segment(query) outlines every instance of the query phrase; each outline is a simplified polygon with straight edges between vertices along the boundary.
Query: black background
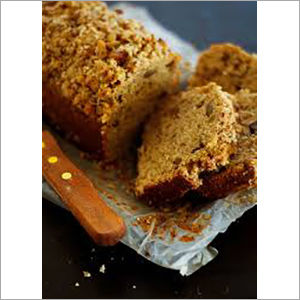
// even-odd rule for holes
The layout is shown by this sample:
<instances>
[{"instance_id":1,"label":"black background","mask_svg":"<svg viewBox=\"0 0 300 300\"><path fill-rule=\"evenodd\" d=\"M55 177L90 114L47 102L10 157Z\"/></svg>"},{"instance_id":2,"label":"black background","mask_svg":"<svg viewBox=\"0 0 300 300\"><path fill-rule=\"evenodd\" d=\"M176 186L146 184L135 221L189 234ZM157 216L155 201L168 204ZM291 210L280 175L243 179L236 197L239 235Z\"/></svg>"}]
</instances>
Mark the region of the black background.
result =
<instances>
[{"instance_id":1,"label":"black background","mask_svg":"<svg viewBox=\"0 0 300 300\"><path fill-rule=\"evenodd\" d=\"M211 244L219 250L219 255L209 264L188 277L183 277L177 272L160 267L139 256L132 250L122 244L109 248L95 246L83 230L69 213L43 199L43 298L256 298L256 247L257 233L256 208L251 209L239 220L230 226L226 233L219 235ZM180 36L196 45L200 50L215 42L231 42L239 44L249 51L256 52L256 2L186 2L135 2L133 4L147 6L153 16L167 28L177 32ZM83 269L92 273L92 278L84 278L82 274ZM105 274L99 273L99 268L104 263L106 267ZM79 288L74 286L76 282L80 284Z\"/></svg>"},{"instance_id":2,"label":"black background","mask_svg":"<svg viewBox=\"0 0 300 300\"><path fill-rule=\"evenodd\" d=\"M257 52L257 7L256 2L240 1L126 1L134 5L145 6L155 18L157 20L168 29L175 32L184 39L191 42L200 50L207 48L211 43L224 42L231 42L240 45L248 51L253 52ZM115 1L107 3L112 6Z\"/></svg>"}]
</instances>

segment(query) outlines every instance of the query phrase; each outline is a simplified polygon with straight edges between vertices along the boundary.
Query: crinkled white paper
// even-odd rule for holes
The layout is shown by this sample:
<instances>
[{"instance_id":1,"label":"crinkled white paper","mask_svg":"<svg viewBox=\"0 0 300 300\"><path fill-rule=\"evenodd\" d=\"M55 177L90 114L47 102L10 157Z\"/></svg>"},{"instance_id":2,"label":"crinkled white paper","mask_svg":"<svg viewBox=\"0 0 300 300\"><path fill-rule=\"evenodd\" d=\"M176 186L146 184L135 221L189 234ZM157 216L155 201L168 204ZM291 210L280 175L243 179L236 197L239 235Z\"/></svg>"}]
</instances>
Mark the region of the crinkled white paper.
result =
<instances>
[{"instance_id":1,"label":"crinkled white paper","mask_svg":"<svg viewBox=\"0 0 300 300\"><path fill-rule=\"evenodd\" d=\"M129 192L127 184L123 181L112 171L105 171L101 170L98 164L81 158L77 149L62 139L58 138L60 144L69 157L88 175L98 189L100 197L104 200L123 217L127 226L127 232L121 241L154 263L170 269L179 270L182 275L189 275L212 260L218 254L217 250L209 245L218 233L226 231L229 225L242 215L246 211L256 204L256 189L231 195L224 199L221 199L207 205L199 206L198 211L201 215L209 215L210 219L201 233L194 235L194 239L188 242L180 240L179 237L190 233L181 228L177 228L178 237L172 238L169 237L161 238L156 235L153 230L155 224L151 224L148 233L135 223L137 218L149 214L155 213L155 209L148 207L141 203L137 202L133 194ZM124 11L124 18L130 18L135 19L143 23L147 29L167 42L170 47L184 58L184 62L189 62L193 68L195 67L199 51L172 32L165 29L143 8L123 3L116 6ZM59 197L45 181L43 181L43 197L51 201L60 206L64 207ZM182 80L185 81L187 74L186 72ZM129 167L134 169L134 164ZM199 218L194 222L200 222Z\"/></svg>"}]
</instances>

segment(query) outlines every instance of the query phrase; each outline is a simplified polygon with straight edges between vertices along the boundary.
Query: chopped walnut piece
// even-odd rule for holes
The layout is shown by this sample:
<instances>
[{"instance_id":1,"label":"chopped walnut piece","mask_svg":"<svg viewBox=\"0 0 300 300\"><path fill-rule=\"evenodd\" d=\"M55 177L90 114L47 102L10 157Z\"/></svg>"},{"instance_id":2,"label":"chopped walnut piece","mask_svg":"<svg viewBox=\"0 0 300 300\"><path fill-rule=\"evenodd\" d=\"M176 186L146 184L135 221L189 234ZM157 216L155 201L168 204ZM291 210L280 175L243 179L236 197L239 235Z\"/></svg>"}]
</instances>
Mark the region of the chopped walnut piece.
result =
<instances>
[{"instance_id":1,"label":"chopped walnut piece","mask_svg":"<svg viewBox=\"0 0 300 300\"><path fill-rule=\"evenodd\" d=\"M117 51L119 52L114 52L110 54L110 57L117 61L118 65L119 65L123 66L125 63L127 59L128 55L129 54L125 51Z\"/></svg>"}]
</instances>

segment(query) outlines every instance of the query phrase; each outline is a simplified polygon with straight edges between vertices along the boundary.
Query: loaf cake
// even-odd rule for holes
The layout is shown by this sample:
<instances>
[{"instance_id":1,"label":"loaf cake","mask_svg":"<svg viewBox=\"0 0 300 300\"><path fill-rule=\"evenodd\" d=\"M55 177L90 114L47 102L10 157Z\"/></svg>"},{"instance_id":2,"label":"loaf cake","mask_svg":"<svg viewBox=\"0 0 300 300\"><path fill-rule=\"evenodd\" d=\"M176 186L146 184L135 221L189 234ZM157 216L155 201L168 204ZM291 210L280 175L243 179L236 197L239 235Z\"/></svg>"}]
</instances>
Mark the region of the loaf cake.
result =
<instances>
[{"instance_id":1,"label":"loaf cake","mask_svg":"<svg viewBox=\"0 0 300 300\"><path fill-rule=\"evenodd\" d=\"M178 66L179 56L171 52L165 42L146 31L142 25L132 20L125 20L120 16L121 10L111 11L101 2L72 1L68 2L60 1L54 2L43 2L43 34L42 38L43 56L43 114L46 119L64 133L84 150L91 153L97 158L109 161L114 161L123 155L128 149L145 117L150 113L163 96L174 91L178 84L179 75Z\"/></svg>"},{"instance_id":2,"label":"loaf cake","mask_svg":"<svg viewBox=\"0 0 300 300\"><path fill-rule=\"evenodd\" d=\"M216 171L202 173L200 177L202 181L202 185L198 189L199 196L211 199L217 199L222 198L231 193L246 189L255 187L257 184L257 133L256 129L257 111L257 97L256 93L250 93L249 90L242 90L237 93L233 99L234 108L237 113L237 123L236 127L237 139L236 151L230 157L230 163Z\"/></svg>"},{"instance_id":3,"label":"loaf cake","mask_svg":"<svg viewBox=\"0 0 300 300\"><path fill-rule=\"evenodd\" d=\"M161 103L158 110L153 114L146 125L142 138L143 142L138 154L138 174L136 182L136 197L149 203L153 201L166 201L178 198L191 189L195 190L201 185L202 180L199 176L202 172L214 171L228 164L230 156L234 151L236 139L235 128L236 122L231 96L213 82L205 86L192 88L169 97Z\"/></svg>"},{"instance_id":4,"label":"loaf cake","mask_svg":"<svg viewBox=\"0 0 300 300\"><path fill-rule=\"evenodd\" d=\"M195 74L191 78L189 81L189 86L200 86L205 85L209 82L214 82L221 86L226 91L233 94L242 89L247 89L253 92L257 92L257 58L255 54L250 54L239 47L228 43L226 44L217 44L213 45L207 50L200 54L197 65Z\"/></svg>"}]
</instances>

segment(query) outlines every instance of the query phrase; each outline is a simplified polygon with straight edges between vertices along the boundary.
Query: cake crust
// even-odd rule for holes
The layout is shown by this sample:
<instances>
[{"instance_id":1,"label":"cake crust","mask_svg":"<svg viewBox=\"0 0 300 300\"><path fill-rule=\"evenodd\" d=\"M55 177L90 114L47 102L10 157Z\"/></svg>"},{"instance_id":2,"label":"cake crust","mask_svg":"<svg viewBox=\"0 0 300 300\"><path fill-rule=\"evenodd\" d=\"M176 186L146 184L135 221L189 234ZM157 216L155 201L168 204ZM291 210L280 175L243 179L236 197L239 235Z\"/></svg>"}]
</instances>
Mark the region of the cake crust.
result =
<instances>
[{"instance_id":1,"label":"cake crust","mask_svg":"<svg viewBox=\"0 0 300 300\"><path fill-rule=\"evenodd\" d=\"M243 138L248 141L244 145L240 145L240 149L239 151L240 155L245 156L244 158L233 158L228 166L222 168L216 172L208 172L200 176L202 180L202 184L197 190L200 196L209 199L213 200L223 198L230 194L238 191L256 187L257 183L256 156L256 135L252 135L248 137ZM248 150L247 156L241 152ZM251 147L250 150L245 147Z\"/></svg>"},{"instance_id":2,"label":"cake crust","mask_svg":"<svg viewBox=\"0 0 300 300\"><path fill-rule=\"evenodd\" d=\"M160 182L161 183L145 186L143 192L138 197L140 201L144 201L150 206L165 202L171 201L175 199L179 198L185 194L187 190L195 189L195 184L183 176L181 175L176 175L168 181Z\"/></svg>"},{"instance_id":3,"label":"cake crust","mask_svg":"<svg viewBox=\"0 0 300 300\"><path fill-rule=\"evenodd\" d=\"M201 177L203 181L202 185L198 191L202 197L213 200L223 198L229 195L229 194L256 186L256 168L252 165L248 163L241 163L214 174L208 174Z\"/></svg>"},{"instance_id":4,"label":"cake crust","mask_svg":"<svg viewBox=\"0 0 300 300\"><path fill-rule=\"evenodd\" d=\"M66 138L73 141L77 145L84 151L91 154L93 159L101 159L102 155L101 149L103 148L101 144L102 139L99 127L96 121L96 116L91 115L88 117L81 111L77 108L69 105L66 99L54 92L54 89L43 87L43 102L42 104L43 114L47 122L52 125L58 132L67 133Z\"/></svg>"}]
</instances>

